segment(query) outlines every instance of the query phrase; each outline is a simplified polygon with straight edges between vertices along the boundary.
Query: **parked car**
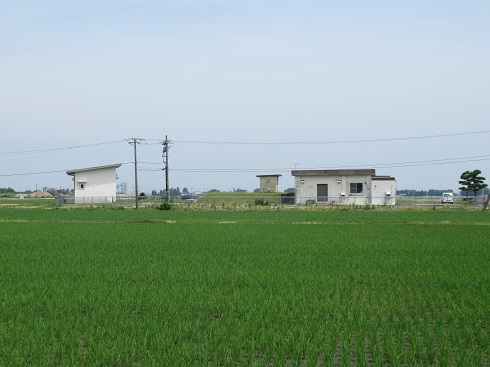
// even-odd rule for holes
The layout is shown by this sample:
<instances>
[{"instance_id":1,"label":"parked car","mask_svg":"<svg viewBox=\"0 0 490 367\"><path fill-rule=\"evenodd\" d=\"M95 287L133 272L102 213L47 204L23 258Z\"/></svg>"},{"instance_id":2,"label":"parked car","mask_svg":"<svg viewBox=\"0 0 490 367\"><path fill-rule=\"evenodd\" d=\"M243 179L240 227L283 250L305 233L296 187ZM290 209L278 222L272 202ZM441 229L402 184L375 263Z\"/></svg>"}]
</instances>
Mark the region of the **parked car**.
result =
<instances>
[{"instance_id":1,"label":"parked car","mask_svg":"<svg viewBox=\"0 0 490 367\"><path fill-rule=\"evenodd\" d=\"M454 202L454 194L452 193L443 193L441 200L441 203L444 204L453 204Z\"/></svg>"}]
</instances>

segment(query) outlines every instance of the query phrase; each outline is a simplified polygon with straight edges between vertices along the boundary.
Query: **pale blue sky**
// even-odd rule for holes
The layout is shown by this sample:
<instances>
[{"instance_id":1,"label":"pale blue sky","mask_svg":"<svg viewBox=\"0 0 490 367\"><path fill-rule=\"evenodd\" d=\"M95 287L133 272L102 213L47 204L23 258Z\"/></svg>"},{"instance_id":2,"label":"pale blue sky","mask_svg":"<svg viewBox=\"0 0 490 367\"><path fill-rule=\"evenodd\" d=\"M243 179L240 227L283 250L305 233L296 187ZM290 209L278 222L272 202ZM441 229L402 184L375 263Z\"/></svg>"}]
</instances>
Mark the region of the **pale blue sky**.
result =
<instances>
[{"instance_id":1,"label":"pale blue sky","mask_svg":"<svg viewBox=\"0 0 490 367\"><path fill-rule=\"evenodd\" d=\"M280 189L294 186L289 170L298 162L298 168L354 168L368 165L380 174L394 175L401 189L457 188L460 172L479 168L490 179L489 133L437 138L356 143L352 141L462 133L489 129L490 1L375 0L369 1L232 1L121 0L47 1L0 1L0 117L2 124L0 142L0 185L24 189L39 186L70 187L70 177L62 173L16 176L9 174L63 170L132 161L132 148L125 142L93 147L32 154L1 154L11 152L99 143L134 137L162 139L167 135L173 142L170 161L172 186L227 190L238 187L251 190L259 186L256 174L281 173ZM162 189L164 184L163 172L141 171L141 190ZM162 159L159 145L147 145L139 148L141 162L160 163ZM210 142L329 142L342 140L351 144L225 145ZM132 167L128 164L120 168L119 175L132 186ZM188 172L192 170L224 170L229 172ZM141 164L141 168L156 168L160 166ZM209 144L184 143L198 140Z\"/></svg>"}]
</instances>

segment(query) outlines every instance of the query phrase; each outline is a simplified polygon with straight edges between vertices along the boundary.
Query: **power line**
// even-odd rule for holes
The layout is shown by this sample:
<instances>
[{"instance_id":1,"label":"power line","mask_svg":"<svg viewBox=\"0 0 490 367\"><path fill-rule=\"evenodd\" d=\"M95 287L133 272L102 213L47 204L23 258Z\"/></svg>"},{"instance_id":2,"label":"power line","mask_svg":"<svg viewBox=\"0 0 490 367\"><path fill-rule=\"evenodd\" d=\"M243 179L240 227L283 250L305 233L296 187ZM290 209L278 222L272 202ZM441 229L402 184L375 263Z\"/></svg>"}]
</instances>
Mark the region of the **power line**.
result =
<instances>
[{"instance_id":1,"label":"power line","mask_svg":"<svg viewBox=\"0 0 490 367\"><path fill-rule=\"evenodd\" d=\"M143 164L156 165L160 164L161 166L162 162L150 162L140 161L137 163Z\"/></svg>"},{"instance_id":2,"label":"power line","mask_svg":"<svg viewBox=\"0 0 490 367\"><path fill-rule=\"evenodd\" d=\"M430 160L399 162L386 163L368 164L349 166L351 168L373 167L382 168L387 168L410 167L436 165L452 164L470 162L486 161L490 160L490 155L480 155L476 156L459 157ZM232 173L266 171L287 172L291 171L291 168L174 168L169 170L173 172L206 173ZM46 171L19 173L7 174L0 174L0 177L7 177L33 175L65 172L68 170L55 170L51 171ZM341 166L315 167L300 168L305 170L312 169L345 169L346 165ZM157 168L151 169L138 169L138 171L162 171L164 168ZM137 162L139 163L153 165L162 165L162 162ZM134 164L134 162L125 162L121 165Z\"/></svg>"},{"instance_id":3,"label":"power line","mask_svg":"<svg viewBox=\"0 0 490 367\"><path fill-rule=\"evenodd\" d=\"M377 167L381 166L398 167L409 166L428 165L447 164L468 162L479 161L483 161L490 160L490 155L481 155L479 156L460 157L452 158L439 159L431 160L413 161L403 162L399 162L383 164L376 164Z\"/></svg>"},{"instance_id":4,"label":"power line","mask_svg":"<svg viewBox=\"0 0 490 367\"><path fill-rule=\"evenodd\" d=\"M7 174L0 174L0 177L6 177L23 176L30 175L47 174L58 173L62 172L66 172L66 170L56 170L54 171L50 171L32 172L23 173Z\"/></svg>"},{"instance_id":5,"label":"power line","mask_svg":"<svg viewBox=\"0 0 490 367\"><path fill-rule=\"evenodd\" d=\"M79 152L74 151L70 152L67 152L59 153L59 155L48 155L40 153L41 154L34 156L36 157L24 155L8 156L0 156L0 160L14 161L23 160L29 160L31 161L35 159L44 159L48 158L53 159L54 157L58 157L60 156L65 157L73 155L78 155L81 153ZM90 150L89 153L96 153L114 151L125 149L126 148L120 147L116 147L118 148L98 149L94 150Z\"/></svg>"},{"instance_id":6,"label":"power line","mask_svg":"<svg viewBox=\"0 0 490 367\"><path fill-rule=\"evenodd\" d=\"M31 175L48 174L64 172L69 171L69 169L66 169L62 170L45 171L31 172L20 173L6 174L0 174L0 177L5 177L24 176ZM131 164L134 162L124 162L126 163L122 163L122 165Z\"/></svg>"},{"instance_id":7,"label":"power line","mask_svg":"<svg viewBox=\"0 0 490 367\"><path fill-rule=\"evenodd\" d=\"M335 169L356 168L371 167L384 168L411 167L422 166L437 165L461 163L469 162L484 161L490 160L490 155L483 155L479 156L461 157L432 160L417 161L399 162L389 163L367 164L350 166L346 167L345 165L341 166L319 167L313 167L301 168L305 170L322 169ZM232 173L266 171L287 172L291 171L291 168L242 168L244 169L236 168L212 168L208 169L204 168L193 168L189 169L172 169L172 171L179 172L210 173Z\"/></svg>"},{"instance_id":8,"label":"power line","mask_svg":"<svg viewBox=\"0 0 490 367\"><path fill-rule=\"evenodd\" d=\"M254 144L263 145L270 144L274 145L297 144L327 144L348 143L371 142L403 140L436 138L489 133L490 130L446 134L406 137L344 141L306 142L236 142L174 141L172 142L207 144ZM431 160L400 162L349 166L353 168L368 167L381 167L385 168L396 167L409 167L450 164L469 162L485 161L489 160L490 155L481 155L478 156L447 158L435 160ZM162 145L169 140L132 138L130 139L119 140L97 143L57 148L4 152L0 152L0 156L17 155L69 150L118 143L125 141L129 142L131 145L144 143L148 140L157 143L151 143L148 145ZM291 168L192 168L188 169L182 168L176 168L169 170L175 172L197 172L195 173L215 172L219 173L268 171L289 172ZM7 174L0 174L0 177L8 177L47 174L63 172L67 170L53 170L51 171L28 172ZM346 168L345 165L341 167L325 167L303 168L301 169L331 169ZM153 165L161 165L163 162L140 162L138 163ZM160 171L163 169L159 168L157 169L141 169L141 171ZM123 163L123 165L133 163L137 165L138 161Z\"/></svg>"},{"instance_id":9,"label":"power line","mask_svg":"<svg viewBox=\"0 0 490 367\"><path fill-rule=\"evenodd\" d=\"M455 133L404 137L383 138L371 139L345 140L319 141L300 141L278 142L267 142L241 141L204 141L182 140L174 140L173 143L198 144L211 144L234 145L317 145L340 144L347 144L394 141L425 139L452 137L490 133L490 130L481 130L479 131L475 131ZM0 152L0 156L34 154L38 153L60 151L77 149L111 144L120 143L128 140L126 139L121 139L112 141L63 147L15 151ZM165 141L161 139L141 139L147 145L161 145Z\"/></svg>"},{"instance_id":10,"label":"power line","mask_svg":"<svg viewBox=\"0 0 490 367\"><path fill-rule=\"evenodd\" d=\"M229 145L322 145L345 144L365 143L382 142L428 139L448 137L452 137L468 135L472 135L490 133L490 130L483 130L479 131L446 134L429 135L419 136L384 138L370 139L348 140L317 141L300 141L278 142L256 142L210 141L200 141L178 140L174 140L175 143L200 144Z\"/></svg>"},{"instance_id":11,"label":"power line","mask_svg":"<svg viewBox=\"0 0 490 367\"><path fill-rule=\"evenodd\" d=\"M118 143L126 141L124 140L116 140L116 141L88 144L84 145L80 145L65 147L51 148L31 150L18 151L4 152L0 152L1 157L2 156L14 155L33 154L37 153L50 152L68 150L97 146Z\"/></svg>"},{"instance_id":12,"label":"power line","mask_svg":"<svg viewBox=\"0 0 490 367\"><path fill-rule=\"evenodd\" d=\"M403 164L395 165L397 164L383 166L383 168L389 168L410 167L426 166L435 165L440 165L451 164L462 163L473 162L486 161L490 160L490 158L486 158L488 159L478 159L462 160L458 161L440 162L427 163L413 164Z\"/></svg>"}]
</instances>

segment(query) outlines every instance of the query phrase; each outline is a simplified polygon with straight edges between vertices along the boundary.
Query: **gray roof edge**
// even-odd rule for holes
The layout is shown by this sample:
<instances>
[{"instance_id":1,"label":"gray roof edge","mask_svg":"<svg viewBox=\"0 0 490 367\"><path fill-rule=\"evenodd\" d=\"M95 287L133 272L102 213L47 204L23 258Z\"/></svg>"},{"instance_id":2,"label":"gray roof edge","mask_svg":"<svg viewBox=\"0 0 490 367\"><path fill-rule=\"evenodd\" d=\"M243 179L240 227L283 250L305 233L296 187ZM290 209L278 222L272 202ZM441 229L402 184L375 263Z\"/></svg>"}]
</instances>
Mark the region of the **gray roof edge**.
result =
<instances>
[{"instance_id":1,"label":"gray roof edge","mask_svg":"<svg viewBox=\"0 0 490 367\"><path fill-rule=\"evenodd\" d=\"M65 172L69 175L72 175L79 172L90 171L102 169L111 168L119 168L122 164L123 163L119 163L115 164L100 166L86 168L69 170Z\"/></svg>"},{"instance_id":2,"label":"gray roof edge","mask_svg":"<svg viewBox=\"0 0 490 367\"><path fill-rule=\"evenodd\" d=\"M338 170L292 170L291 173L292 176L327 176L360 175L375 175L375 169L342 169Z\"/></svg>"},{"instance_id":3,"label":"gray roof edge","mask_svg":"<svg viewBox=\"0 0 490 367\"><path fill-rule=\"evenodd\" d=\"M280 177L283 175L281 174L263 174L259 175L256 175L256 177Z\"/></svg>"}]
</instances>

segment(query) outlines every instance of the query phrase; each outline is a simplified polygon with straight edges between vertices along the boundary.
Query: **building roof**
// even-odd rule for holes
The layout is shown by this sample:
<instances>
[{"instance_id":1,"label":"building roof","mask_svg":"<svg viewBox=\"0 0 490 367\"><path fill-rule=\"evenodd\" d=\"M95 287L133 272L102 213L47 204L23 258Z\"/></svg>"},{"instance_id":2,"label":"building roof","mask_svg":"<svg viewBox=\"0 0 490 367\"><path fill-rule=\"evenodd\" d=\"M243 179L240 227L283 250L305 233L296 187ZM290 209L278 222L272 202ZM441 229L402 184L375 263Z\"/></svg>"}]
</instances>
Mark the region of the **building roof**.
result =
<instances>
[{"instance_id":1,"label":"building roof","mask_svg":"<svg viewBox=\"0 0 490 367\"><path fill-rule=\"evenodd\" d=\"M102 166L91 167L87 168L77 169L66 171L67 174L72 176L76 173L95 170L111 168L118 168L123 164L121 163L117 163L119 164L115 164Z\"/></svg>"},{"instance_id":2,"label":"building roof","mask_svg":"<svg viewBox=\"0 0 490 367\"><path fill-rule=\"evenodd\" d=\"M395 177L387 176L373 176L372 179L374 181L394 181L396 180Z\"/></svg>"},{"instance_id":3,"label":"building roof","mask_svg":"<svg viewBox=\"0 0 490 367\"><path fill-rule=\"evenodd\" d=\"M256 175L256 177L280 177L283 175L279 174L266 174L262 175Z\"/></svg>"},{"instance_id":4,"label":"building roof","mask_svg":"<svg viewBox=\"0 0 490 367\"><path fill-rule=\"evenodd\" d=\"M295 170L291 171L291 176L340 176L363 175L375 175L375 169L343 169L339 170Z\"/></svg>"}]
</instances>

